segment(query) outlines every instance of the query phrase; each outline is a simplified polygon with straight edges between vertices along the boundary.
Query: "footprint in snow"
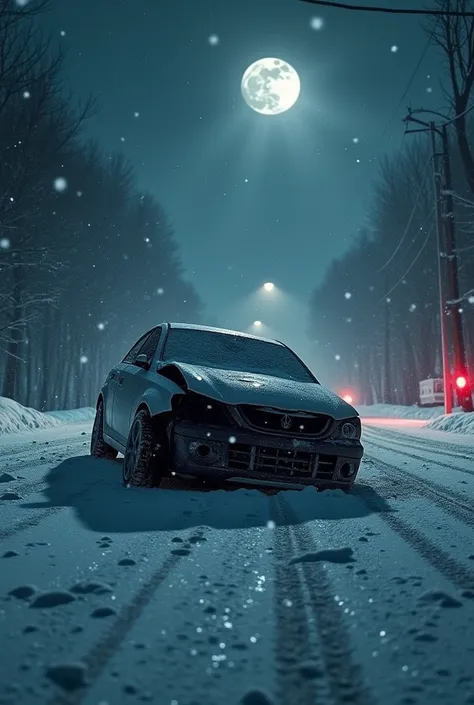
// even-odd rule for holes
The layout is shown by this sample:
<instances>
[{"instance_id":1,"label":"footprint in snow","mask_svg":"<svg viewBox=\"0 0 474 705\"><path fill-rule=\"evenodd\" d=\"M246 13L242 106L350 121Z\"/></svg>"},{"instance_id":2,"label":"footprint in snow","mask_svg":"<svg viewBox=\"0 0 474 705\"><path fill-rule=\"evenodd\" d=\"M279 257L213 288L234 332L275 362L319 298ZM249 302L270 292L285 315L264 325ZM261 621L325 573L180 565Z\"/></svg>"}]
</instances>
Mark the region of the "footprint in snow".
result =
<instances>
[{"instance_id":1,"label":"footprint in snow","mask_svg":"<svg viewBox=\"0 0 474 705\"><path fill-rule=\"evenodd\" d=\"M0 500L8 501L9 500L21 500L22 496L17 493L18 492L7 492L3 493L0 497Z\"/></svg>"},{"instance_id":2,"label":"footprint in snow","mask_svg":"<svg viewBox=\"0 0 474 705\"><path fill-rule=\"evenodd\" d=\"M172 542L177 543L183 543L183 539L179 537L173 537Z\"/></svg>"},{"instance_id":3,"label":"footprint in snow","mask_svg":"<svg viewBox=\"0 0 474 705\"><path fill-rule=\"evenodd\" d=\"M120 560L119 559L118 564L120 566L129 566L136 565L136 561L130 558L124 558Z\"/></svg>"},{"instance_id":4,"label":"footprint in snow","mask_svg":"<svg viewBox=\"0 0 474 705\"><path fill-rule=\"evenodd\" d=\"M255 689L247 692L241 699L240 704L243 705L274 705L274 700L270 698L270 696L263 691Z\"/></svg>"},{"instance_id":5,"label":"footprint in snow","mask_svg":"<svg viewBox=\"0 0 474 705\"><path fill-rule=\"evenodd\" d=\"M56 665L50 667L46 669L46 676L55 683L65 690L71 692L79 689L87 684L86 675L87 670L85 664L78 662L75 663Z\"/></svg>"},{"instance_id":6,"label":"footprint in snow","mask_svg":"<svg viewBox=\"0 0 474 705\"><path fill-rule=\"evenodd\" d=\"M306 562L328 562L341 564L346 563L355 562L353 555L353 550L350 546L338 549L328 549L315 552L310 552L302 554L293 558L289 561L289 565Z\"/></svg>"},{"instance_id":7,"label":"footprint in snow","mask_svg":"<svg viewBox=\"0 0 474 705\"><path fill-rule=\"evenodd\" d=\"M15 557L19 555L16 551L10 550L9 550L5 552L2 557L4 558L8 558Z\"/></svg>"},{"instance_id":8,"label":"footprint in snow","mask_svg":"<svg viewBox=\"0 0 474 705\"><path fill-rule=\"evenodd\" d=\"M184 548L182 549L175 549L171 551L171 554L179 556L186 556L190 554L192 552L189 550Z\"/></svg>"},{"instance_id":9,"label":"footprint in snow","mask_svg":"<svg viewBox=\"0 0 474 705\"><path fill-rule=\"evenodd\" d=\"M105 606L106 607L101 607L94 610L93 611L90 616L93 618L103 618L115 615L117 614L116 610L113 608Z\"/></svg>"},{"instance_id":10,"label":"footprint in snow","mask_svg":"<svg viewBox=\"0 0 474 705\"><path fill-rule=\"evenodd\" d=\"M3 472L0 476L0 483L4 483L16 480L18 478L17 477L8 472Z\"/></svg>"},{"instance_id":11,"label":"footprint in snow","mask_svg":"<svg viewBox=\"0 0 474 705\"><path fill-rule=\"evenodd\" d=\"M33 596L37 592L37 588L32 585L23 585L15 588L11 590L8 594L19 599L27 600Z\"/></svg>"},{"instance_id":12,"label":"footprint in snow","mask_svg":"<svg viewBox=\"0 0 474 705\"><path fill-rule=\"evenodd\" d=\"M207 541L207 540L204 536L200 535L196 535L189 538L189 543L193 544Z\"/></svg>"},{"instance_id":13,"label":"footprint in snow","mask_svg":"<svg viewBox=\"0 0 474 705\"><path fill-rule=\"evenodd\" d=\"M39 594L30 604L30 608L50 608L62 605L64 605L76 600L75 595L68 591L63 591L60 590L56 591L50 591Z\"/></svg>"},{"instance_id":14,"label":"footprint in snow","mask_svg":"<svg viewBox=\"0 0 474 705\"><path fill-rule=\"evenodd\" d=\"M447 593L443 591L439 590L428 590L419 597L419 601L425 604L430 604L437 603L440 607L447 608L454 608L462 606L462 602L453 597Z\"/></svg>"},{"instance_id":15,"label":"footprint in snow","mask_svg":"<svg viewBox=\"0 0 474 705\"><path fill-rule=\"evenodd\" d=\"M112 592L112 588L107 584L96 581L82 581L72 586L70 591L75 594L85 595L86 594L94 594L99 595L107 593Z\"/></svg>"}]
</instances>

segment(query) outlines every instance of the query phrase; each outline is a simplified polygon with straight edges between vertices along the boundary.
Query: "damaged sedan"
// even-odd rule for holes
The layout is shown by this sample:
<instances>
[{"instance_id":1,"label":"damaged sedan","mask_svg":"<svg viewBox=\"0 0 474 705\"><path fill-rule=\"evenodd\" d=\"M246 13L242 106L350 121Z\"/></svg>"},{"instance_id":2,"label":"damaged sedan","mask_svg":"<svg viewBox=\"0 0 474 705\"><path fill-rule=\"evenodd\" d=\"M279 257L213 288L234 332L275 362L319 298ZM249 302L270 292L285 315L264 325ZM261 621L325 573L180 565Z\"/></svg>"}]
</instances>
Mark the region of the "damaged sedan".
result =
<instances>
[{"instance_id":1,"label":"damaged sedan","mask_svg":"<svg viewBox=\"0 0 474 705\"><path fill-rule=\"evenodd\" d=\"M158 486L162 478L172 475L285 488L317 487L350 489L356 477L363 454L360 419L355 409L334 393L324 388L295 353L283 343L235 331L186 324L164 323L152 329L139 339L122 361L111 370L99 394L91 442L91 456L113 459L123 452L123 480L125 485Z\"/></svg>"}]
</instances>

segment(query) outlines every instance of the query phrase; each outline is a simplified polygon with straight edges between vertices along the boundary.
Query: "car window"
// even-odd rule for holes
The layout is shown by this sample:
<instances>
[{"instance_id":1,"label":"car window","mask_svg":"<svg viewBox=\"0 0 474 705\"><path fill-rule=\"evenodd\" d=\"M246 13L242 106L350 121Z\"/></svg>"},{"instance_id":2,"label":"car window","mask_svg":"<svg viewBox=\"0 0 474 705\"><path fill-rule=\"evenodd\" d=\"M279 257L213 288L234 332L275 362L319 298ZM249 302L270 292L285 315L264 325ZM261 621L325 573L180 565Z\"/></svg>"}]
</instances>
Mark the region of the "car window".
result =
<instances>
[{"instance_id":1,"label":"car window","mask_svg":"<svg viewBox=\"0 0 474 705\"><path fill-rule=\"evenodd\" d=\"M134 345L127 354L122 361L124 363L133 363L139 350L144 343L151 335L154 331L149 331L140 337L140 338Z\"/></svg>"},{"instance_id":2,"label":"car window","mask_svg":"<svg viewBox=\"0 0 474 705\"><path fill-rule=\"evenodd\" d=\"M288 348L280 343L252 338L240 335L195 329L177 329L170 328L163 352L163 360L180 362L223 369L269 375L301 382L313 383L317 382L299 358Z\"/></svg>"},{"instance_id":3,"label":"car window","mask_svg":"<svg viewBox=\"0 0 474 705\"><path fill-rule=\"evenodd\" d=\"M154 357L159 340L160 339L162 330L161 327L156 327L151 333L144 341L141 346L138 350L137 354L146 354L149 361Z\"/></svg>"}]
</instances>

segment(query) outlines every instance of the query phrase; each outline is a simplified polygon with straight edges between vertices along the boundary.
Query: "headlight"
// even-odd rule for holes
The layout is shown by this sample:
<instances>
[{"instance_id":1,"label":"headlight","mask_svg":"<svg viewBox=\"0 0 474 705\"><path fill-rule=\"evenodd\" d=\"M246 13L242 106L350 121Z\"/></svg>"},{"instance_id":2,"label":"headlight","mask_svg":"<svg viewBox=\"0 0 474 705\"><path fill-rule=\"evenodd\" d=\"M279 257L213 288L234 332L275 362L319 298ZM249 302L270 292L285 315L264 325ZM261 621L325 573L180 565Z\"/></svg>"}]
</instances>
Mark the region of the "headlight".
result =
<instances>
[{"instance_id":1,"label":"headlight","mask_svg":"<svg viewBox=\"0 0 474 705\"><path fill-rule=\"evenodd\" d=\"M333 433L333 438L340 438L348 440L356 440L360 439L361 433L361 424L360 419L357 417L342 422L337 428L334 434Z\"/></svg>"}]
</instances>

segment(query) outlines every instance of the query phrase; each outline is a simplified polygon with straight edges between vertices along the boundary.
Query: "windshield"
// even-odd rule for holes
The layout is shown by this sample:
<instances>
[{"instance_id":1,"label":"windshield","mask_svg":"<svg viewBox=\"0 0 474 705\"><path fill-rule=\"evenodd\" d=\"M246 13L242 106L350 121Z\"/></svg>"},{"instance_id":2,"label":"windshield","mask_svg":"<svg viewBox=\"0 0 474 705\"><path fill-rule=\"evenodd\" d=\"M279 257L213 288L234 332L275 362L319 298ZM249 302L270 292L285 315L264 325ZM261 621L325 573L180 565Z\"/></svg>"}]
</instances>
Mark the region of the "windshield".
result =
<instances>
[{"instance_id":1,"label":"windshield","mask_svg":"<svg viewBox=\"0 0 474 705\"><path fill-rule=\"evenodd\" d=\"M263 374L308 383L315 383L316 381L296 355L286 347L278 343L245 337L240 335L195 329L170 329L163 352L163 360L168 361L174 361L216 368Z\"/></svg>"}]
</instances>

